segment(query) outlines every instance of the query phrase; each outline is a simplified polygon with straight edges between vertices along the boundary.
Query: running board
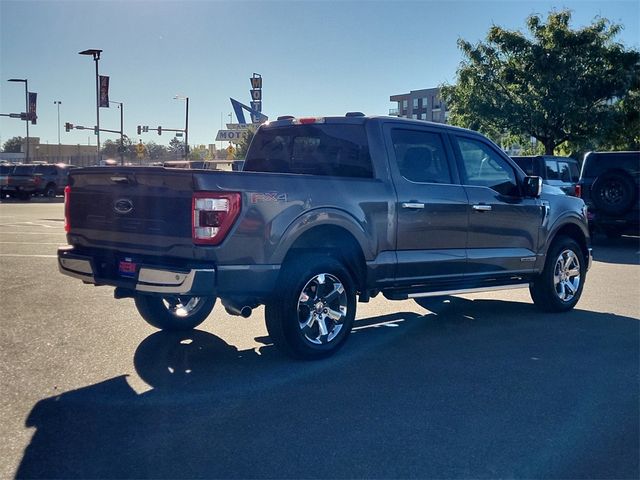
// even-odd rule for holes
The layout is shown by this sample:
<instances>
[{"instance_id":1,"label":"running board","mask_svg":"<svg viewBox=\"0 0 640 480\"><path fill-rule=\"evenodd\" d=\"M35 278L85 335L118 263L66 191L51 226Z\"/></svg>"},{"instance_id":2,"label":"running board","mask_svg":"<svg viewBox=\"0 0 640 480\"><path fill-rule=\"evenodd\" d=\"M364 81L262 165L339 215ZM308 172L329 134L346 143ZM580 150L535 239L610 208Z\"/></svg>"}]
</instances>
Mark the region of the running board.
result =
<instances>
[{"instance_id":1,"label":"running board","mask_svg":"<svg viewBox=\"0 0 640 480\"><path fill-rule=\"evenodd\" d=\"M437 291L421 293L412 293L408 294L408 298L428 297L441 296L446 296L464 294L484 292L504 290L527 288L529 287L529 283L522 283L520 284L516 284L497 286L462 289L453 290Z\"/></svg>"}]
</instances>

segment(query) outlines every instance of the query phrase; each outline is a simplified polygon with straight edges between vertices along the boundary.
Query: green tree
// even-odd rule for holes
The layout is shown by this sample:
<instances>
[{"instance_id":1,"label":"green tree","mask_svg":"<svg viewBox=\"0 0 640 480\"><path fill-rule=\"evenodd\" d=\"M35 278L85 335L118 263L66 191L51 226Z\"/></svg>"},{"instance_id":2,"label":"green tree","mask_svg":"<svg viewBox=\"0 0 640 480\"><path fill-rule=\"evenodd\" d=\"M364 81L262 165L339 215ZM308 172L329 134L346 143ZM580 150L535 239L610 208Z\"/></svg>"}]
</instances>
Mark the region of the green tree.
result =
<instances>
[{"instance_id":1,"label":"green tree","mask_svg":"<svg viewBox=\"0 0 640 480\"><path fill-rule=\"evenodd\" d=\"M243 138L238 144L234 155L235 159L240 160L245 160L250 145L253 138L255 134L256 128L250 126L246 134Z\"/></svg>"},{"instance_id":2,"label":"green tree","mask_svg":"<svg viewBox=\"0 0 640 480\"><path fill-rule=\"evenodd\" d=\"M183 157L185 149L185 143L176 137L175 137L170 140L168 147L168 152L172 154L177 157Z\"/></svg>"},{"instance_id":3,"label":"green tree","mask_svg":"<svg viewBox=\"0 0 640 480\"><path fill-rule=\"evenodd\" d=\"M13 137L7 140L4 144L3 148L3 152L8 153L20 153L22 148L22 144L24 139L20 136L16 136L18 137Z\"/></svg>"},{"instance_id":4,"label":"green tree","mask_svg":"<svg viewBox=\"0 0 640 480\"><path fill-rule=\"evenodd\" d=\"M458 43L465 57L458 70L456 85L442 87L442 94L450 111L450 123L481 131L497 139L502 132L535 138L544 145L546 154L552 154L557 146L567 142L577 145L605 137L613 125L624 124L624 116L616 106L617 102L629 103L629 97L640 73L640 53L613 41L622 27L603 19L596 19L589 26L576 30L570 28L571 13L567 10L550 12L545 23L538 15L529 16L526 22L529 35L495 26L490 28L485 41L474 45L460 38Z\"/></svg>"},{"instance_id":5,"label":"green tree","mask_svg":"<svg viewBox=\"0 0 640 480\"><path fill-rule=\"evenodd\" d=\"M155 160L159 160L164 158L167 154L167 148L163 145L159 145L152 141L147 141L145 145L147 153L150 159Z\"/></svg>"}]
</instances>

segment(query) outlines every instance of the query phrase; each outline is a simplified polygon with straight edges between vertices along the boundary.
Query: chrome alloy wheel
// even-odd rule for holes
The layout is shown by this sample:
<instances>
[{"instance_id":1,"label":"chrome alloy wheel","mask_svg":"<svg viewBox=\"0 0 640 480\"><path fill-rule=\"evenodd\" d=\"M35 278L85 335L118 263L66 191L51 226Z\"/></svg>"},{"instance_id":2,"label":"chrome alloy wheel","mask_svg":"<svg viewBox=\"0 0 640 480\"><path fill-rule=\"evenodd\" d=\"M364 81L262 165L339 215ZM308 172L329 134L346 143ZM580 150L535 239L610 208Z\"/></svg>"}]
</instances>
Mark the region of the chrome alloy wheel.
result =
<instances>
[{"instance_id":1,"label":"chrome alloy wheel","mask_svg":"<svg viewBox=\"0 0 640 480\"><path fill-rule=\"evenodd\" d=\"M202 298L197 296L188 296L184 297L174 296L169 297L163 297L162 302L169 313L179 318L185 318L191 316L199 310L204 302L201 302Z\"/></svg>"},{"instance_id":2,"label":"chrome alloy wheel","mask_svg":"<svg viewBox=\"0 0 640 480\"><path fill-rule=\"evenodd\" d=\"M554 286L556 294L561 301L566 302L571 301L579 290L581 278L580 273L580 262L578 257L574 251L566 248L557 258L554 269Z\"/></svg>"},{"instance_id":3,"label":"chrome alloy wheel","mask_svg":"<svg viewBox=\"0 0 640 480\"><path fill-rule=\"evenodd\" d=\"M348 307L347 295L343 285L339 279L333 275L326 273L322 273L315 276L306 283L299 296L297 308L299 327L305 338L313 344L321 345L330 343L340 333L347 314Z\"/></svg>"}]
</instances>

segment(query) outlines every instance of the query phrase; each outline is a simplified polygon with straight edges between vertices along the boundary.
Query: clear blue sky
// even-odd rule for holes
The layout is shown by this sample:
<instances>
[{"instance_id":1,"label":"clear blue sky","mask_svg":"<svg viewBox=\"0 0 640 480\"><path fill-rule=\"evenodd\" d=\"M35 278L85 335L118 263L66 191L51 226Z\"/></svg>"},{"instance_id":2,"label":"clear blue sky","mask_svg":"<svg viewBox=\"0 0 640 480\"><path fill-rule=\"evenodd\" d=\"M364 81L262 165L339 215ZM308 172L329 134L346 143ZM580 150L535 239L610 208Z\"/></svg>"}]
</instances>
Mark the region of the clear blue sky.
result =
<instances>
[{"instance_id":1,"label":"clear blue sky","mask_svg":"<svg viewBox=\"0 0 640 480\"><path fill-rule=\"evenodd\" d=\"M125 132L137 140L136 124L182 129L184 121L184 102L172 99L177 94L190 96L190 144L212 144L223 117L225 124L231 111L230 96L248 105L251 73L263 74L263 111L272 118L287 114L299 116L341 114L355 110L371 114L386 114L391 106L388 96L454 81L461 56L456 44L458 38L474 41L482 40L491 24L524 30L524 19L529 15L567 7L573 11L573 27L584 26L600 15L625 26L618 40L628 47L640 48L640 9L638 0L564 1L369 1L347 2L309 1L0 1L0 113L24 111L24 85L5 82L10 78L28 78L30 90L38 93L38 124L30 128L30 135L40 137L42 143L57 143L57 118L55 100L61 100L61 121L88 126L95 125L95 71L92 59L76 53L89 48L103 49L99 73L111 76L110 99L125 102ZM25 133L24 122L0 116L0 142ZM95 142L95 137L84 131L65 132L62 127L61 142L69 144ZM101 110L101 127L119 130L119 111L114 107ZM139 138L166 144L172 136L148 133ZM102 139L117 137L103 133Z\"/></svg>"}]
</instances>

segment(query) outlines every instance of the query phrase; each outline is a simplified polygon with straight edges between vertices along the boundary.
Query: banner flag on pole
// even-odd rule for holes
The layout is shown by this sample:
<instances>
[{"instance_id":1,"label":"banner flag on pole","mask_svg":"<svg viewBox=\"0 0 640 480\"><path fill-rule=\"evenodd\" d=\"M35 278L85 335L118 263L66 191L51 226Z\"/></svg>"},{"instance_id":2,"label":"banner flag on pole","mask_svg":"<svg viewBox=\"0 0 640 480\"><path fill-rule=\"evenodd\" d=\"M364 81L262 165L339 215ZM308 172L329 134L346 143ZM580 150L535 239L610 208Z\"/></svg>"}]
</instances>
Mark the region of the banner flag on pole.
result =
<instances>
[{"instance_id":1,"label":"banner flag on pole","mask_svg":"<svg viewBox=\"0 0 640 480\"><path fill-rule=\"evenodd\" d=\"M99 103L99 107L103 107L108 108L109 106L109 77L100 75L99 78L100 90Z\"/></svg>"},{"instance_id":2,"label":"banner flag on pole","mask_svg":"<svg viewBox=\"0 0 640 480\"><path fill-rule=\"evenodd\" d=\"M28 95L29 110L28 111L28 119L30 119L32 124L36 124L37 117L36 110L37 93L31 92L29 92Z\"/></svg>"}]
</instances>

